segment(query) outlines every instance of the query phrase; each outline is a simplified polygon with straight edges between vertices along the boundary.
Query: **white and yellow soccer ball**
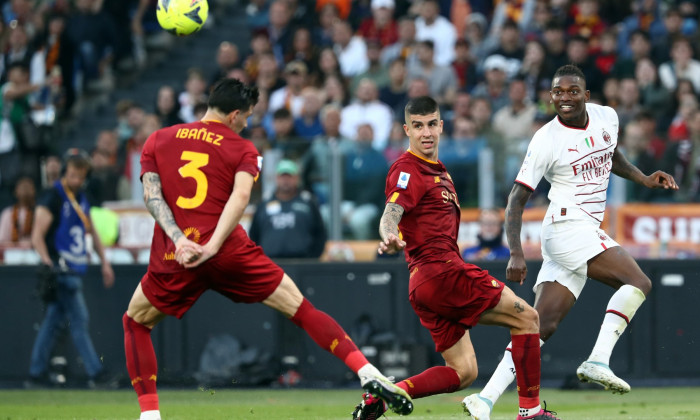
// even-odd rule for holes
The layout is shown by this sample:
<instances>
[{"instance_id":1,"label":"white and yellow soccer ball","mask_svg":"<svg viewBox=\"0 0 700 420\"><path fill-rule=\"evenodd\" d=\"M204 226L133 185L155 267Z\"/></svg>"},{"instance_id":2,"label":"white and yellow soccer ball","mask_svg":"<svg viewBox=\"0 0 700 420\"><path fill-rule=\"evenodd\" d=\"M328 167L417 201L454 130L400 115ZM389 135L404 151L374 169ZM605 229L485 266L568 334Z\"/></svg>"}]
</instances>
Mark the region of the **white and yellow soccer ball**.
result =
<instances>
[{"instance_id":1,"label":"white and yellow soccer ball","mask_svg":"<svg viewBox=\"0 0 700 420\"><path fill-rule=\"evenodd\" d=\"M184 36L194 33L200 30L205 23L208 16L208 5L207 0L158 0L156 12L158 22L163 29L175 35Z\"/></svg>"}]
</instances>

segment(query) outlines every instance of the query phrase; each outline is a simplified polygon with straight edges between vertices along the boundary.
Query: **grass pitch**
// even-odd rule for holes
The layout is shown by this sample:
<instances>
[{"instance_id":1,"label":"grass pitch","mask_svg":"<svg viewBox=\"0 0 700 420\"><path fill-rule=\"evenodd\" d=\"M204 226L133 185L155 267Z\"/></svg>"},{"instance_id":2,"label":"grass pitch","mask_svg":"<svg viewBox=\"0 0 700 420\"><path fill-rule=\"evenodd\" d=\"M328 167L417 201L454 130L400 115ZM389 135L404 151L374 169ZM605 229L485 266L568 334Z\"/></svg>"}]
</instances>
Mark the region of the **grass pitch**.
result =
<instances>
[{"instance_id":1,"label":"grass pitch","mask_svg":"<svg viewBox=\"0 0 700 420\"><path fill-rule=\"evenodd\" d=\"M351 411L360 399L360 390L201 390L164 390L160 392L161 410L164 420L233 419L295 420L300 419L349 420ZM562 420L604 420L700 419L700 388L636 388L628 395L620 396L597 390L567 391L544 389L541 396ZM47 390L0 390L0 420L119 419L137 419L139 414L135 393L130 390L106 391ZM461 408L461 399L476 389L415 400L415 411L405 420L452 419L467 419ZM510 391L498 402L491 420L514 420L516 413L517 395ZM397 415L388 412L388 419L399 419Z\"/></svg>"}]
</instances>

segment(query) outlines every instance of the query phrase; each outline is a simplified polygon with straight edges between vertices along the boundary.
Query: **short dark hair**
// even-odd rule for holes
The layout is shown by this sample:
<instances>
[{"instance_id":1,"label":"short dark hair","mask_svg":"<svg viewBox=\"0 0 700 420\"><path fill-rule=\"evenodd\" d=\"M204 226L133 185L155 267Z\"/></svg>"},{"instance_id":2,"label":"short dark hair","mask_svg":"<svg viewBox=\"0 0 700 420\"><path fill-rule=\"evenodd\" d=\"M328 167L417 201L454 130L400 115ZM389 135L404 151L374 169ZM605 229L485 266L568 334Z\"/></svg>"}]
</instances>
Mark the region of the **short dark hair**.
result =
<instances>
[{"instance_id":1,"label":"short dark hair","mask_svg":"<svg viewBox=\"0 0 700 420\"><path fill-rule=\"evenodd\" d=\"M236 110L247 111L257 103L259 95L257 87L244 85L239 79L225 78L216 83L212 89L208 101L208 107L216 109L224 114L228 114Z\"/></svg>"},{"instance_id":2,"label":"short dark hair","mask_svg":"<svg viewBox=\"0 0 700 420\"><path fill-rule=\"evenodd\" d=\"M553 76L552 81L559 77L565 76L569 76L578 77L585 81L586 79L584 74L579 67L573 64L568 64L558 68Z\"/></svg>"},{"instance_id":3,"label":"short dark hair","mask_svg":"<svg viewBox=\"0 0 700 420\"><path fill-rule=\"evenodd\" d=\"M69 148L64 154L63 159L64 169L71 166L77 169L84 169L89 171L91 168L91 162L90 157L84 150L77 148Z\"/></svg>"},{"instance_id":4,"label":"short dark hair","mask_svg":"<svg viewBox=\"0 0 700 420\"><path fill-rule=\"evenodd\" d=\"M411 115L426 115L437 112L439 116L439 107L436 101L432 98L428 96L420 96L412 99L406 104L404 113L406 122L408 122Z\"/></svg>"}]
</instances>

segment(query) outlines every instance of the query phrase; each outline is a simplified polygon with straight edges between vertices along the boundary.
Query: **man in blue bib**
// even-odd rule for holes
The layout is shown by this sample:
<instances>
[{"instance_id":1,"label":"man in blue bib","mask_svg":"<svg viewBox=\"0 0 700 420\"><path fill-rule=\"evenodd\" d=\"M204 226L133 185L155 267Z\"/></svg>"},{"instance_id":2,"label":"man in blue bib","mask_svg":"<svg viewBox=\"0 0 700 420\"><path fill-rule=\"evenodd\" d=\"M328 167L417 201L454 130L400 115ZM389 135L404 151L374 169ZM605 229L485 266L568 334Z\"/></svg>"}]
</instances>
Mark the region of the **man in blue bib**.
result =
<instances>
[{"instance_id":1,"label":"man in blue bib","mask_svg":"<svg viewBox=\"0 0 700 420\"><path fill-rule=\"evenodd\" d=\"M45 296L46 312L32 350L30 366L30 378L32 383L44 382L55 337L63 322L67 319L72 339L82 360L89 379L87 387L95 387L97 382L103 382L106 373L96 352L88 332L88 312L82 291L82 275L86 272L89 259L86 243L87 233L92 236L94 248L100 257L104 286L109 289L114 283L114 272L105 257L104 248L94 229L89 214L90 205L82 189L90 167L89 156L78 149L69 149L64 160L64 171L61 178L42 193L37 203L34 226L31 237L32 245L40 257L43 271L57 273L56 291Z\"/></svg>"}]
</instances>

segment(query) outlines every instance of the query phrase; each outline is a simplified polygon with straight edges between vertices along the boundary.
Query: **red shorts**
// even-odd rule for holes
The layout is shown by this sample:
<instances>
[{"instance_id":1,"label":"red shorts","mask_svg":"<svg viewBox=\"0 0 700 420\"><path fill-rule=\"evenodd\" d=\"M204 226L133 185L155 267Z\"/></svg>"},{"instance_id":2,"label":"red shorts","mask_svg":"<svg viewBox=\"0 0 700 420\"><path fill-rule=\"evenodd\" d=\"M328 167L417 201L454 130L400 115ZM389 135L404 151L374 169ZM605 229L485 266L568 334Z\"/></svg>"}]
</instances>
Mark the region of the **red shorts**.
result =
<instances>
[{"instance_id":1,"label":"red shorts","mask_svg":"<svg viewBox=\"0 0 700 420\"><path fill-rule=\"evenodd\" d=\"M227 297L235 302L252 303L262 302L274 292L280 283L284 274L283 270L265 255L260 247L247 238L243 245L237 240L228 240L216 255L197 268L173 273L156 273L149 270L141 280L141 286L146 297L160 312L181 318L205 290L212 289Z\"/></svg>"},{"instance_id":2,"label":"red shorts","mask_svg":"<svg viewBox=\"0 0 700 420\"><path fill-rule=\"evenodd\" d=\"M499 303L504 284L491 276L484 270L472 264L466 263L459 258L447 263L441 262L429 263L418 266L413 275L417 286L409 295L409 300L424 327L430 331L437 352L443 352L458 342L468 329L477 324L482 313L494 307Z\"/></svg>"}]
</instances>

